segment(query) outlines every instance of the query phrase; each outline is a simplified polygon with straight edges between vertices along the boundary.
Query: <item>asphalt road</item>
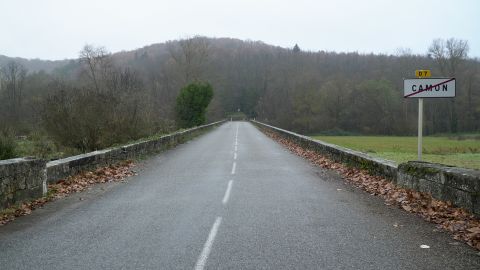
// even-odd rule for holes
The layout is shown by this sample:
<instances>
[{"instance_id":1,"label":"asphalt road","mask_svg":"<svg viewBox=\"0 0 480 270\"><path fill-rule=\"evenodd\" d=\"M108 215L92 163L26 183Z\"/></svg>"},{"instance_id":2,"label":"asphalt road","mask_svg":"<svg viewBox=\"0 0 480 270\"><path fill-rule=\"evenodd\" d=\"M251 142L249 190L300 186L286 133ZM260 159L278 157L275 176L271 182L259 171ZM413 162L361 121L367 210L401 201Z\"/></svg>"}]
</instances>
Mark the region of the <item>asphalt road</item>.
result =
<instances>
[{"instance_id":1,"label":"asphalt road","mask_svg":"<svg viewBox=\"0 0 480 270\"><path fill-rule=\"evenodd\" d=\"M448 234L436 231L433 225L398 209L386 206L381 200L344 184L336 173L312 166L268 138L248 122L230 122L185 144L144 161L138 166L139 174L124 183L100 185L91 190L60 200L0 228L0 269L257 269L480 269L480 256L477 252L463 244L454 241ZM419 245L429 245L430 249L422 249Z\"/></svg>"}]
</instances>

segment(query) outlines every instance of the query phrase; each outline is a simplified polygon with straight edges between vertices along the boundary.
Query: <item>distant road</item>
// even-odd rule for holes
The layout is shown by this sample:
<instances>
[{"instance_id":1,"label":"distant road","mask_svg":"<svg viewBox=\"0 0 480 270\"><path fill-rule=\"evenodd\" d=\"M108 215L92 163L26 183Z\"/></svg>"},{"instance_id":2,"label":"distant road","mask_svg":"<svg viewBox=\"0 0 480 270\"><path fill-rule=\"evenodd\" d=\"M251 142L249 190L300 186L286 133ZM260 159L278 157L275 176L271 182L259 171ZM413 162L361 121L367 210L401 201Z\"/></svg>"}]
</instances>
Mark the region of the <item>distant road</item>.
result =
<instances>
[{"instance_id":1,"label":"distant road","mask_svg":"<svg viewBox=\"0 0 480 270\"><path fill-rule=\"evenodd\" d=\"M128 179L128 183L99 186L90 191L60 200L0 228L0 269L251 269L480 269L480 256L466 245L456 243L448 234L436 232L435 226L405 212L384 205L383 201L344 184L337 174L312 166L306 161L292 154L264 135L248 122L230 122L190 142L145 161L138 167L139 175ZM429 245L430 249L421 249L419 245Z\"/></svg>"}]
</instances>

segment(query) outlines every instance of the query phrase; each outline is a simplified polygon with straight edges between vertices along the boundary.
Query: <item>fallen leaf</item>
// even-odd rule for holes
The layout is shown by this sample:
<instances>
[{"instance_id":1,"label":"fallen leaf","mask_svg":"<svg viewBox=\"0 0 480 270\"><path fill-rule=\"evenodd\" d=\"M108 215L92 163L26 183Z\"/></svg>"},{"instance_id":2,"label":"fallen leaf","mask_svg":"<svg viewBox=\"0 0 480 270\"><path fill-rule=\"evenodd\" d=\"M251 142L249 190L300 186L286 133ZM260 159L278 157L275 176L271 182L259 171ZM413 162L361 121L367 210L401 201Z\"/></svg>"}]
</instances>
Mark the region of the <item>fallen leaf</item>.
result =
<instances>
[{"instance_id":1,"label":"fallen leaf","mask_svg":"<svg viewBox=\"0 0 480 270\"><path fill-rule=\"evenodd\" d=\"M298 145L293 141L267 130L263 130L265 134L278 142L295 154L302 157L319 166L326 169L335 170L342 176L346 183L349 183L356 188L361 189L374 196L381 196L385 201L386 205L396 206L410 212L418 215L430 222L437 224L437 228L452 233L454 239L464 242L474 248L480 250L480 220L467 212L465 209L454 207L451 202L446 201L442 201L432 198L430 194L416 191L399 187L386 179L379 176L372 176L367 171L349 167L343 164L333 161L326 157L312 150L303 148Z\"/></svg>"},{"instance_id":2,"label":"fallen leaf","mask_svg":"<svg viewBox=\"0 0 480 270\"><path fill-rule=\"evenodd\" d=\"M12 221L17 217L30 214L33 210L43 206L50 201L68 196L70 194L83 191L98 183L104 183L108 181L123 181L125 178L133 175L131 169L134 165L132 161L127 161L118 164L88 172L83 172L58 181L57 183L48 185L48 191L53 194L48 197L38 199L27 202L16 208L4 209L3 212L9 214L0 214L0 226ZM80 196L79 200L84 200L84 198ZM112 175L116 175L116 177L109 177Z\"/></svg>"}]
</instances>

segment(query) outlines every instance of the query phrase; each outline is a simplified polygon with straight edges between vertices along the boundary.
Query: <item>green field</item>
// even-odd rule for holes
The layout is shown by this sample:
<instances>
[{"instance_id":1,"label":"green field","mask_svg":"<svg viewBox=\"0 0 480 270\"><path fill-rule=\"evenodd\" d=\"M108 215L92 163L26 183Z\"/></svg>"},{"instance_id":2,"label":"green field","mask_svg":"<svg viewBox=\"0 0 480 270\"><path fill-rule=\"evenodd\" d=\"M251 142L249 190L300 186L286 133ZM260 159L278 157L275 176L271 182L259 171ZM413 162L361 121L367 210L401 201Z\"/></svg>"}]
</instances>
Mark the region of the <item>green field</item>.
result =
<instances>
[{"instance_id":1,"label":"green field","mask_svg":"<svg viewBox=\"0 0 480 270\"><path fill-rule=\"evenodd\" d=\"M417 137L383 136L312 136L313 138L352 149L368 153L369 155L391 160L400 163L412 160L417 160ZM424 137L423 146L423 160L426 161L468 168L480 169L480 140L475 136L465 139L459 139L451 137L438 137Z\"/></svg>"}]
</instances>

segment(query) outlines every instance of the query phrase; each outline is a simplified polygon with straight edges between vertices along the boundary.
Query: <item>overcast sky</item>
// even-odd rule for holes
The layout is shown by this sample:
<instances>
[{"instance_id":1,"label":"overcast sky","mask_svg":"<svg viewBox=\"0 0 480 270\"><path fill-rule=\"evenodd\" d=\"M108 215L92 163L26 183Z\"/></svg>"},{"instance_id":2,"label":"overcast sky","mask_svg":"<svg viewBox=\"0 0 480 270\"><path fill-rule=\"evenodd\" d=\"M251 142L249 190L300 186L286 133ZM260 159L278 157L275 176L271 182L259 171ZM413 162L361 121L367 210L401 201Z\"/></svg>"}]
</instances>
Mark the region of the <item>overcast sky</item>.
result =
<instances>
[{"instance_id":1,"label":"overcast sky","mask_svg":"<svg viewBox=\"0 0 480 270\"><path fill-rule=\"evenodd\" d=\"M189 0L135 0L131 1L115 0L0 0L0 54L30 58L53 59L76 58L82 46L87 43L104 46L112 52L135 49L154 43L197 35L212 37L228 37L263 41L269 44L290 48L297 42L301 49L315 51L322 50L342 52L351 51L395 54L398 47L409 48L415 53L425 53L433 39L454 37L469 40L471 57L480 57L480 1L472 0L387 0L379 1L332 0L328 1L314 0Z\"/></svg>"}]
</instances>

